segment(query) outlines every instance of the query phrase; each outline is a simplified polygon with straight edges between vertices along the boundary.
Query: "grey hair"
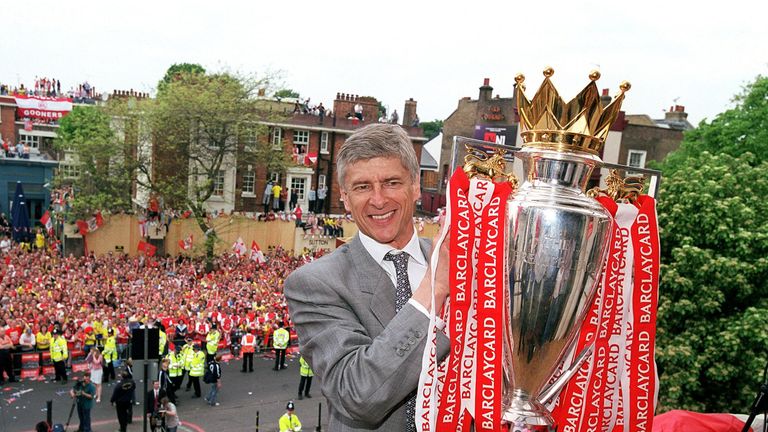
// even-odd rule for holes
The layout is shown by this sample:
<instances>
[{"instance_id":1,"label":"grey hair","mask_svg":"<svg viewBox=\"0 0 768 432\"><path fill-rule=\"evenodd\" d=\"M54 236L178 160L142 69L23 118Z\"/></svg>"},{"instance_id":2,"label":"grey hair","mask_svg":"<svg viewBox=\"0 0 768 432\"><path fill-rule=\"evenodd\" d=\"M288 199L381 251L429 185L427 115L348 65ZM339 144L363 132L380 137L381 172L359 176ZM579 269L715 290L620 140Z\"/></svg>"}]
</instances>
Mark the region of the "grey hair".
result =
<instances>
[{"instance_id":1,"label":"grey hair","mask_svg":"<svg viewBox=\"0 0 768 432\"><path fill-rule=\"evenodd\" d=\"M398 158L411 175L411 179L415 181L418 177L420 166L410 138L403 128L394 124L374 123L355 131L342 145L337 158L337 179L340 186L344 189L344 181L347 167L354 163L380 157L393 157Z\"/></svg>"}]
</instances>

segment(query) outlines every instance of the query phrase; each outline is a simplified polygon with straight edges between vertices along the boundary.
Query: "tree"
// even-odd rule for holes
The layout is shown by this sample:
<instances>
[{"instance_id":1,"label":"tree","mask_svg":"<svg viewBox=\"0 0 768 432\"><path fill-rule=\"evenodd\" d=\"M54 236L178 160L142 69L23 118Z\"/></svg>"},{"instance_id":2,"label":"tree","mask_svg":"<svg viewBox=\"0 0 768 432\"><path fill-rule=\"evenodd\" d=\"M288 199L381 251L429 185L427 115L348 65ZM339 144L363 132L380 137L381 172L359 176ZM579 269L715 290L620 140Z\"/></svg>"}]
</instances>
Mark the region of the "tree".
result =
<instances>
[{"instance_id":1,"label":"tree","mask_svg":"<svg viewBox=\"0 0 768 432\"><path fill-rule=\"evenodd\" d=\"M163 78L158 84L158 92L164 91L166 86L174 80L181 79L183 75L191 75L200 74L204 75L206 71L201 65L190 63L181 63L179 64L174 64L170 66Z\"/></svg>"},{"instance_id":2,"label":"tree","mask_svg":"<svg viewBox=\"0 0 768 432\"><path fill-rule=\"evenodd\" d=\"M715 154L722 153L737 156L745 152L751 152L755 157L756 164L768 159L768 99L764 96L768 95L768 77L758 76L755 81L746 85L741 94L736 95L733 100L736 106L718 115L711 123L703 121L697 128L687 132L679 150L671 155L664 161L666 169L674 168L679 163L684 164L684 159L698 155L705 151Z\"/></svg>"},{"instance_id":3,"label":"tree","mask_svg":"<svg viewBox=\"0 0 768 432\"><path fill-rule=\"evenodd\" d=\"M233 173L236 164L244 162L265 165L274 171L283 171L289 160L288 154L282 147L274 148L269 140L267 128L263 124L265 114L258 109L257 93L259 88L265 85L265 81L224 73L209 74L182 73L169 83L146 110L147 122L152 133L155 148L152 169L147 171L150 189L161 197L166 207L190 210L202 232L206 233L206 253L209 267L212 263L217 234L208 215L208 203L213 196L220 193L223 176Z\"/></svg>"},{"instance_id":4,"label":"tree","mask_svg":"<svg viewBox=\"0 0 768 432\"><path fill-rule=\"evenodd\" d=\"M286 89L288 88L284 89L280 89L274 93L274 97L279 99L284 98L299 98L301 94L291 89Z\"/></svg>"},{"instance_id":5,"label":"tree","mask_svg":"<svg viewBox=\"0 0 768 432\"><path fill-rule=\"evenodd\" d=\"M431 139L438 135L442 131L443 125L443 120L436 119L428 122L421 122L420 126L423 130L424 136L429 139Z\"/></svg>"},{"instance_id":6,"label":"tree","mask_svg":"<svg viewBox=\"0 0 768 432\"><path fill-rule=\"evenodd\" d=\"M75 219L81 219L98 210L107 209L112 211L131 210L131 190L133 165L130 150L115 132L111 124L112 118L107 109L93 106L75 106L71 112L61 120L54 146L59 151L69 156L61 164L76 167L79 177L65 177L62 171L56 177L55 183L57 187L70 183L75 191L70 216Z\"/></svg>"},{"instance_id":7,"label":"tree","mask_svg":"<svg viewBox=\"0 0 768 432\"><path fill-rule=\"evenodd\" d=\"M662 260L658 319L657 354L660 376L659 407L661 411L677 408L708 412L744 412L754 399L768 356L768 335L764 323L768 307L768 203L763 198L768 192L768 153L765 124L768 113L768 80L759 76L736 100L736 106L686 134L680 150L669 156L660 166L664 174L659 196L659 223L661 228Z\"/></svg>"}]
</instances>

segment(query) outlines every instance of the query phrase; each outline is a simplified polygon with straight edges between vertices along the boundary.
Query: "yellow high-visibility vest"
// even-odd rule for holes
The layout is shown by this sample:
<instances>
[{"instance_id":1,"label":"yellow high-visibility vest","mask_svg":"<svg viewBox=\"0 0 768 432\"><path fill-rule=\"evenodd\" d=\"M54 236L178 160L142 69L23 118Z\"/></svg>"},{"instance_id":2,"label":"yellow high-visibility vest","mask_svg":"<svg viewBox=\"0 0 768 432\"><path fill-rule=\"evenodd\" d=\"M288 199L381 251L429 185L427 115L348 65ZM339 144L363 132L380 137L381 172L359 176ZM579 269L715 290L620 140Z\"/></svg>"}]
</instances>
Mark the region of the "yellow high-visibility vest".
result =
<instances>
[{"instance_id":1,"label":"yellow high-visibility vest","mask_svg":"<svg viewBox=\"0 0 768 432\"><path fill-rule=\"evenodd\" d=\"M68 357L67 341L60 337L53 341L50 347L50 353L52 361L56 362L66 360Z\"/></svg>"},{"instance_id":2,"label":"yellow high-visibility vest","mask_svg":"<svg viewBox=\"0 0 768 432\"><path fill-rule=\"evenodd\" d=\"M290 338L290 334L285 328L280 328L274 331L273 338L273 347L277 349L286 349L288 345Z\"/></svg>"},{"instance_id":3,"label":"yellow high-visibility vest","mask_svg":"<svg viewBox=\"0 0 768 432\"><path fill-rule=\"evenodd\" d=\"M311 377L314 375L312 370L311 368L302 355L300 358L300 376Z\"/></svg>"},{"instance_id":4,"label":"yellow high-visibility vest","mask_svg":"<svg viewBox=\"0 0 768 432\"><path fill-rule=\"evenodd\" d=\"M106 364L109 364L113 361L117 359L116 336L109 336L106 340L104 346L103 356L105 360Z\"/></svg>"},{"instance_id":5,"label":"yellow high-visibility vest","mask_svg":"<svg viewBox=\"0 0 768 432\"><path fill-rule=\"evenodd\" d=\"M220 338L220 333L216 330L212 330L207 334L206 339L206 345L208 354L212 355L216 354L218 349L218 345Z\"/></svg>"},{"instance_id":6,"label":"yellow high-visibility vest","mask_svg":"<svg viewBox=\"0 0 768 432\"><path fill-rule=\"evenodd\" d=\"M189 375L193 377L200 377L204 375L205 363L205 354L201 351L197 351L199 352L195 353L192 359L191 364Z\"/></svg>"}]
</instances>

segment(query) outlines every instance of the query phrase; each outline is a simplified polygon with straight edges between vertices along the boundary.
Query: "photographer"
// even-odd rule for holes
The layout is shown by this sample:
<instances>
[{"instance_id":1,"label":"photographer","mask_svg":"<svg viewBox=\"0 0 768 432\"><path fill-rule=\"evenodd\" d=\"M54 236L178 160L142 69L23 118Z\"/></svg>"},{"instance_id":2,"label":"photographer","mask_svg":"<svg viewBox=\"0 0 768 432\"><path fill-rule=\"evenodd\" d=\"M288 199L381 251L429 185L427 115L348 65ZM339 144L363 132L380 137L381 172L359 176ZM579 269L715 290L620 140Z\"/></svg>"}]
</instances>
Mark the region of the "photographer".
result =
<instances>
[{"instance_id":1,"label":"photographer","mask_svg":"<svg viewBox=\"0 0 768 432\"><path fill-rule=\"evenodd\" d=\"M76 404L79 421L79 425L78 430L84 432L92 432L91 425L91 411L96 392L96 387L91 383L90 374L86 373L82 378L76 382L74 388L70 392L70 396L76 399Z\"/></svg>"}]
</instances>

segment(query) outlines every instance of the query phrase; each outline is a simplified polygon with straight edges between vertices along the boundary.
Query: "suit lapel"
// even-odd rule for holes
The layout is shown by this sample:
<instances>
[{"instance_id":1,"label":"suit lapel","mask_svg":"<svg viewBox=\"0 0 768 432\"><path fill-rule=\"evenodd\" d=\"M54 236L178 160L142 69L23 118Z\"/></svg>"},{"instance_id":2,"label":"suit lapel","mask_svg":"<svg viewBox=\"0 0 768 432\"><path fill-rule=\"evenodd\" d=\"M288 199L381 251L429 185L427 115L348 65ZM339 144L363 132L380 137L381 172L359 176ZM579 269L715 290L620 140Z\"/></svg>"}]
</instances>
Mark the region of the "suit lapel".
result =
<instances>
[{"instance_id":1,"label":"suit lapel","mask_svg":"<svg viewBox=\"0 0 768 432\"><path fill-rule=\"evenodd\" d=\"M363 293L370 295L370 300L369 307L371 312L381 324L384 328L390 322L395 315L395 288L387 274L365 249L360 241L359 236L356 236L349 244L349 251L350 257L354 266L354 273L357 279L358 285Z\"/></svg>"}]
</instances>

